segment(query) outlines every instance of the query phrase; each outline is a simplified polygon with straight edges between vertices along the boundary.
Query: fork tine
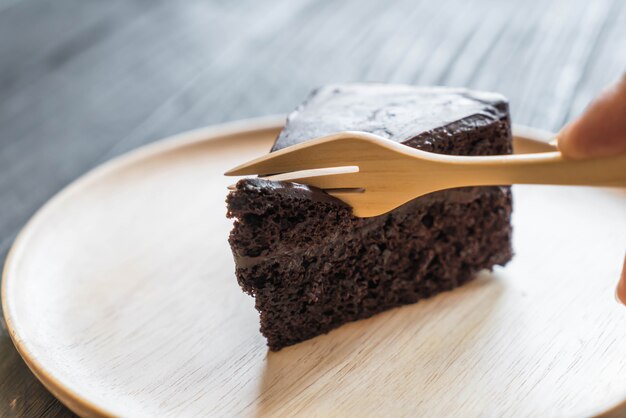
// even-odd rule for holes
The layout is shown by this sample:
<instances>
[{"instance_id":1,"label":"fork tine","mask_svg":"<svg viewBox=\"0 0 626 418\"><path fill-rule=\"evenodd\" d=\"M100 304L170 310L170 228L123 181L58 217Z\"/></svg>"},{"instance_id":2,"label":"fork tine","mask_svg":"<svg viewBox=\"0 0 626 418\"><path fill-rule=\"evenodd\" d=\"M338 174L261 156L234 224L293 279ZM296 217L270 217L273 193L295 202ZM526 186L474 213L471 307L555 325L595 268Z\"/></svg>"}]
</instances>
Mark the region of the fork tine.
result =
<instances>
[{"instance_id":1,"label":"fork tine","mask_svg":"<svg viewBox=\"0 0 626 418\"><path fill-rule=\"evenodd\" d=\"M311 176L304 173L300 174L296 173L291 173L275 176L265 177L266 179L273 180L286 181L305 184L323 189L362 189L363 185L360 182L359 173L352 170L344 170L344 172L337 172L335 169L317 170L317 174ZM353 168L351 167L340 167L341 169L346 168Z\"/></svg>"},{"instance_id":2,"label":"fork tine","mask_svg":"<svg viewBox=\"0 0 626 418\"><path fill-rule=\"evenodd\" d=\"M238 166L226 172L225 175L230 176L250 175L255 174L261 175L282 173L291 171L343 166L359 165L354 151L359 148L376 146L378 138L368 134L351 132L336 134L288 147L253 160Z\"/></svg>"},{"instance_id":3,"label":"fork tine","mask_svg":"<svg viewBox=\"0 0 626 418\"><path fill-rule=\"evenodd\" d=\"M355 166L342 166L338 167L333 167L317 169L312 169L295 171L273 175L260 177L264 179L275 181L288 181L292 182L302 181L303 179L321 176L327 176L336 174L353 173L359 172L359 167Z\"/></svg>"}]
</instances>

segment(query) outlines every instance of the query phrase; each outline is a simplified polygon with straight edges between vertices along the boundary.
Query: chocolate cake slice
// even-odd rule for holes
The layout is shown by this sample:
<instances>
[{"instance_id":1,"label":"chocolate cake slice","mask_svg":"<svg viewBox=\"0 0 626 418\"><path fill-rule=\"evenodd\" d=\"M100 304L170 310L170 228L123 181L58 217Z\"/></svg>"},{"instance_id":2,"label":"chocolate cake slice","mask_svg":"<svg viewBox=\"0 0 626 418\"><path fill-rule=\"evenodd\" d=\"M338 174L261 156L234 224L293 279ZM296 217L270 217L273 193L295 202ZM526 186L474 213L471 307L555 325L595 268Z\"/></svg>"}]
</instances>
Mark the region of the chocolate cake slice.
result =
<instances>
[{"instance_id":1,"label":"chocolate cake slice","mask_svg":"<svg viewBox=\"0 0 626 418\"><path fill-rule=\"evenodd\" d=\"M511 259L511 195L508 187L475 187L441 191L413 200L389 213L371 218L354 218L349 206L317 189L305 185L244 178L228 196L228 217L236 219L229 239L236 263L236 276L243 290L253 296L260 314L261 330L273 351L327 332L347 322L357 320L400 305L412 303L468 282L481 270L505 264ZM501 95L457 89L368 84L348 84L323 87L317 90L289 116L285 127L276 140L272 151L318 137L346 130L370 132L411 147L432 152L459 155L490 155L511 153L512 145L507 101Z\"/></svg>"}]
</instances>

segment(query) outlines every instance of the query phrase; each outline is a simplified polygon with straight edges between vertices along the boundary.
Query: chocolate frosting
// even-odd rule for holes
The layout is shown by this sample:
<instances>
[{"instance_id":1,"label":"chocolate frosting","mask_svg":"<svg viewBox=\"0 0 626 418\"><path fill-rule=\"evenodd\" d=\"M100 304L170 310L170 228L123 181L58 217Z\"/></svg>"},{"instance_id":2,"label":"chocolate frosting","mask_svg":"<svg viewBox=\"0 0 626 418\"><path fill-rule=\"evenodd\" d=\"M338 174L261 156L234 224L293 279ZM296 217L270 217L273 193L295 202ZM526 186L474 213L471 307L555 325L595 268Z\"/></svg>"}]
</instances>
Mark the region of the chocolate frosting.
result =
<instances>
[{"instance_id":1,"label":"chocolate frosting","mask_svg":"<svg viewBox=\"0 0 626 418\"><path fill-rule=\"evenodd\" d=\"M314 90L305 101L288 116L285 126L277 138L271 152L312 139L343 131L357 131L373 133L397 142L420 148L437 139L430 134L447 127L452 133L476 128L508 118L508 102L503 95L457 88L437 87L420 87L405 85L359 83L355 84L328 85ZM293 183L258 180L248 180L245 187L262 187L293 196L304 197L318 201L332 201L345 204L317 188ZM454 199L458 192L447 193L447 198ZM419 144L412 140L417 138L421 140Z\"/></svg>"},{"instance_id":2,"label":"chocolate frosting","mask_svg":"<svg viewBox=\"0 0 626 418\"><path fill-rule=\"evenodd\" d=\"M329 195L320 189L311 186L295 183L287 182L273 181L257 178L241 179L236 186L237 190L256 192L264 191L280 193L288 197L299 199L305 199L317 202L326 202L338 204L343 206L347 206L347 204Z\"/></svg>"},{"instance_id":3,"label":"chocolate frosting","mask_svg":"<svg viewBox=\"0 0 626 418\"><path fill-rule=\"evenodd\" d=\"M442 87L419 87L403 85L371 84L347 84L324 86L314 91L287 119L286 125L271 150L275 151L311 139L328 135L342 131L360 131L376 134L399 143L406 143L412 139L449 125L454 124L454 130L459 130L465 127L474 128L501 120L508 117L508 105L506 99L500 94Z\"/></svg>"}]
</instances>

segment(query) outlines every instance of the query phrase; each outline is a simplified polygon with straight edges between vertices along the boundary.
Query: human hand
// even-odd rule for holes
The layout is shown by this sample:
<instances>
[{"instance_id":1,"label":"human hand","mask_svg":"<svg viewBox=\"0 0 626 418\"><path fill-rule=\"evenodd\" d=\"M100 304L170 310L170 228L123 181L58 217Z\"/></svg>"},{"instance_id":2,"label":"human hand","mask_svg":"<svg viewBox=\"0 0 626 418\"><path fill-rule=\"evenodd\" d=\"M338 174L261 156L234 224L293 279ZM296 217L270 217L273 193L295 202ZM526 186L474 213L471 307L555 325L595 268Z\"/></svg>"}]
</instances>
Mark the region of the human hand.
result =
<instances>
[{"instance_id":1,"label":"human hand","mask_svg":"<svg viewBox=\"0 0 626 418\"><path fill-rule=\"evenodd\" d=\"M607 89L593 102L580 117L564 127L558 135L558 146L564 157L574 159L581 159L593 157L609 156L626 152L626 72L621 80ZM626 255L624 265L616 292L617 297L620 302L626 305Z\"/></svg>"}]
</instances>

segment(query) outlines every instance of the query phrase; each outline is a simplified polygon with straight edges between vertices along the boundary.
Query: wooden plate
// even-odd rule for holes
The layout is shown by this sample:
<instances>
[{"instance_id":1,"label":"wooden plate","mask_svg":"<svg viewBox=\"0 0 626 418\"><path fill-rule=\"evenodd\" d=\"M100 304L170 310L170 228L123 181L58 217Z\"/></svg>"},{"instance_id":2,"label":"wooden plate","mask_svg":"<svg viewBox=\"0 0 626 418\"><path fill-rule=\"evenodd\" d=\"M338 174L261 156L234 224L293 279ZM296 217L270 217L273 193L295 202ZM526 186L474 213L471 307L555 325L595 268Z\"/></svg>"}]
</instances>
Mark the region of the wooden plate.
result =
<instances>
[{"instance_id":1,"label":"wooden plate","mask_svg":"<svg viewBox=\"0 0 626 418\"><path fill-rule=\"evenodd\" d=\"M231 224L224 218L226 186L233 181L220 175L229 167L267 151L283 120L273 118L240 122L191 132L141 149L103 165L69 186L43 207L21 232L6 262L2 299L8 328L16 346L32 370L53 394L77 413L88 416L265 416L290 414L356 416L366 415L554 416L587 415L605 411L626 398L626 309L614 301L614 289L624 254L626 195L623 190L545 187L515 187L515 259L508 267L483 275L463 288L353 324L277 353L269 353L258 330L258 317L250 297L242 293L236 282L227 237ZM547 134L519 128L517 147L526 150L545 150Z\"/></svg>"}]
</instances>

